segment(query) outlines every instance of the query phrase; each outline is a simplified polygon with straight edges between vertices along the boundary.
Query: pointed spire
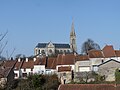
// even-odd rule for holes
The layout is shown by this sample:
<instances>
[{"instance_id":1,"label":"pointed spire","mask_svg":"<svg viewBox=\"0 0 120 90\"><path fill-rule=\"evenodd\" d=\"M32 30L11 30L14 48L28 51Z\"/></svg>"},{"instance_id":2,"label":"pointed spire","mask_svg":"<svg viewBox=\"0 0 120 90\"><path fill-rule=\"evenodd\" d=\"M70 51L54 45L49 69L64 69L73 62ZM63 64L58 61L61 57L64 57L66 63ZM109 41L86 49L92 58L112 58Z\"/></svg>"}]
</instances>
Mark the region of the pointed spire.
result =
<instances>
[{"instance_id":1,"label":"pointed spire","mask_svg":"<svg viewBox=\"0 0 120 90\"><path fill-rule=\"evenodd\" d=\"M74 19L73 17L72 22L71 31L70 36L77 36L75 35L74 24Z\"/></svg>"}]
</instances>

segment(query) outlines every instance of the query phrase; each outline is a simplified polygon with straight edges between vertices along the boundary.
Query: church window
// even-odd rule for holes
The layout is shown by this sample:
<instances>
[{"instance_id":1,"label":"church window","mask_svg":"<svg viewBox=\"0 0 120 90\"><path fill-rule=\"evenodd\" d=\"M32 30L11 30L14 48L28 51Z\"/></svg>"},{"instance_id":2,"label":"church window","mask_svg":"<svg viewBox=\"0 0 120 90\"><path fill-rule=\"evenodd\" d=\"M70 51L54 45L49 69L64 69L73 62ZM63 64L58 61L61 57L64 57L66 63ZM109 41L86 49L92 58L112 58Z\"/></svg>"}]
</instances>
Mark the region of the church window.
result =
<instances>
[{"instance_id":1,"label":"church window","mask_svg":"<svg viewBox=\"0 0 120 90\"><path fill-rule=\"evenodd\" d=\"M49 52L52 53L52 50L50 48Z\"/></svg>"},{"instance_id":2,"label":"church window","mask_svg":"<svg viewBox=\"0 0 120 90\"><path fill-rule=\"evenodd\" d=\"M66 53L66 50L64 50L64 53Z\"/></svg>"},{"instance_id":3,"label":"church window","mask_svg":"<svg viewBox=\"0 0 120 90\"><path fill-rule=\"evenodd\" d=\"M37 54L37 49L35 53Z\"/></svg>"},{"instance_id":4,"label":"church window","mask_svg":"<svg viewBox=\"0 0 120 90\"><path fill-rule=\"evenodd\" d=\"M40 50L38 50L38 54L40 54Z\"/></svg>"},{"instance_id":5,"label":"church window","mask_svg":"<svg viewBox=\"0 0 120 90\"><path fill-rule=\"evenodd\" d=\"M60 53L62 53L62 50L60 50Z\"/></svg>"},{"instance_id":6,"label":"church window","mask_svg":"<svg viewBox=\"0 0 120 90\"><path fill-rule=\"evenodd\" d=\"M71 51L67 50L68 53Z\"/></svg>"},{"instance_id":7,"label":"church window","mask_svg":"<svg viewBox=\"0 0 120 90\"><path fill-rule=\"evenodd\" d=\"M45 54L45 51L43 50L40 52L43 54Z\"/></svg>"},{"instance_id":8,"label":"church window","mask_svg":"<svg viewBox=\"0 0 120 90\"><path fill-rule=\"evenodd\" d=\"M72 39L72 43L75 44L75 39Z\"/></svg>"}]
</instances>

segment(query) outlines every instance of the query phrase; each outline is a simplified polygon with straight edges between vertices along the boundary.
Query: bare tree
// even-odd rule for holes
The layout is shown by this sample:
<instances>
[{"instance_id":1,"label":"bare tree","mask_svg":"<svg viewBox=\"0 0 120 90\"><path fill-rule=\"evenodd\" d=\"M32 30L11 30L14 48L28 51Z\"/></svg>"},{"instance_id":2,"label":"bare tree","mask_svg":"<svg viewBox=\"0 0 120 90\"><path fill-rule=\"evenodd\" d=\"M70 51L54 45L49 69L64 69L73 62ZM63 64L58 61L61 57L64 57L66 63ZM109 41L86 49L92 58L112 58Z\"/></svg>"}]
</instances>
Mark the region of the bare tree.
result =
<instances>
[{"instance_id":1,"label":"bare tree","mask_svg":"<svg viewBox=\"0 0 120 90\"><path fill-rule=\"evenodd\" d=\"M90 39L89 39L82 44L81 53L84 54L88 54L88 51L93 49L98 50L100 50L100 46L92 40Z\"/></svg>"},{"instance_id":2,"label":"bare tree","mask_svg":"<svg viewBox=\"0 0 120 90\"><path fill-rule=\"evenodd\" d=\"M4 34L0 34L0 60L4 57L2 56L1 55L6 46L8 42L7 40L5 43L2 42L3 40L6 36L8 32L7 30Z\"/></svg>"}]
</instances>

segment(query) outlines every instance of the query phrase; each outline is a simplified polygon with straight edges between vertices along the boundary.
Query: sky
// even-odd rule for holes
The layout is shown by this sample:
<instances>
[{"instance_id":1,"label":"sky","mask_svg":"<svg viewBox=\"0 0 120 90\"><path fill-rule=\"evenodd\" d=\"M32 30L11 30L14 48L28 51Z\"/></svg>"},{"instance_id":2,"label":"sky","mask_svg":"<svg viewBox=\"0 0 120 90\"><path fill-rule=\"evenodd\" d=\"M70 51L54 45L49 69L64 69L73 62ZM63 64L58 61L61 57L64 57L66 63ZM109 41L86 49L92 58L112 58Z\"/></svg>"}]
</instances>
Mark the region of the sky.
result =
<instances>
[{"instance_id":1,"label":"sky","mask_svg":"<svg viewBox=\"0 0 120 90\"><path fill-rule=\"evenodd\" d=\"M119 49L120 47L120 38L119 40L120 32L120 0L0 0L0 34L4 34L8 29L8 33L7 36L3 39L1 43L3 44L7 41L9 42L8 43L4 50L2 54L4 56L9 56L12 52L15 47L15 50L12 56L15 57L15 55L19 54L23 54L27 56L35 55L34 54L34 49L37 44L43 42L47 43L51 41L54 43L69 43L70 41L69 37L71 29L72 20L74 17L74 23L76 35L78 53L80 53L81 47L83 43L84 42L89 38L93 40L100 45L101 49L102 48L106 45L113 45L115 49Z\"/></svg>"}]
</instances>

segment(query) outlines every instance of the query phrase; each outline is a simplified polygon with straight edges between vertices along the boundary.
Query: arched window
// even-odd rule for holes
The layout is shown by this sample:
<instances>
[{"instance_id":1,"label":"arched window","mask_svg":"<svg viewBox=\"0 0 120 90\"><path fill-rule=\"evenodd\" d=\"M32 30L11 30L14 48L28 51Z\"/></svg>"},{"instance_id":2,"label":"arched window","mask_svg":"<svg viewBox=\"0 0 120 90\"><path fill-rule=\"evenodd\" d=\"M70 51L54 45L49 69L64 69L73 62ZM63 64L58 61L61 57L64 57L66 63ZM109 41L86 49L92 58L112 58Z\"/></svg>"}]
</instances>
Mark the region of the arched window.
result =
<instances>
[{"instance_id":1,"label":"arched window","mask_svg":"<svg viewBox=\"0 0 120 90\"><path fill-rule=\"evenodd\" d=\"M40 52L43 54L45 54L45 51L43 50Z\"/></svg>"},{"instance_id":2,"label":"arched window","mask_svg":"<svg viewBox=\"0 0 120 90\"><path fill-rule=\"evenodd\" d=\"M60 49L60 53L63 53L62 49L61 51Z\"/></svg>"},{"instance_id":3,"label":"arched window","mask_svg":"<svg viewBox=\"0 0 120 90\"><path fill-rule=\"evenodd\" d=\"M75 39L72 39L72 43L75 44Z\"/></svg>"},{"instance_id":4,"label":"arched window","mask_svg":"<svg viewBox=\"0 0 120 90\"><path fill-rule=\"evenodd\" d=\"M66 50L64 50L64 53L66 53Z\"/></svg>"},{"instance_id":5,"label":"arched window","mask_svg":"<svg viewBox=\"0 0 120 90\"><path fill-rule=\"evenodd\" d=\"M68 51L67 49L67 53L70 53L69 49Z\"/></svg>"},{"instance_id":6,"label":"arched window","mask_svg":"<svg viewBox=\"0 0 120 90\"><path fill-rule=\"evenodd\" d=\"M49 52L52 53L52 50L50 48Z\"/></svg>"},{"instance_id":7,"label":"arched window","mask_svg":"<svg viewBox=\"0 0 120 90\"><path fill-rule=\"evenodd\" d=\"M38 54L40 54L40 50L38 50Z\"/></svg>"}]
</instances>

